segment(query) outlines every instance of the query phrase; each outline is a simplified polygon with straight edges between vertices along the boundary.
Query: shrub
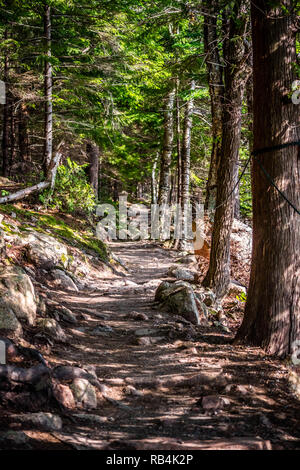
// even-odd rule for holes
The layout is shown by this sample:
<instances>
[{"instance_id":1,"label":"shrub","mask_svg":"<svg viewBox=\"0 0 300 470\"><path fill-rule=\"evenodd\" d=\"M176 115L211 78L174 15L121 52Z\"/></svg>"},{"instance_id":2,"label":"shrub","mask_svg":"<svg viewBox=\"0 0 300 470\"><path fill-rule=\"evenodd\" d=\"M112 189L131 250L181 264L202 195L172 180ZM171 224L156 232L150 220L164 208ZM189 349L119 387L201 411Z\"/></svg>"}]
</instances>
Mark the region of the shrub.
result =
<instances>
[{"instance_id":1,"label":"shrub","mask_svg":"<svg viewBox=\"0 0 300 470\"><path fill-rule=\"evenodd\" d=\"M53 208L61 211L70 213L81 212L89 214L93 211L96 203L95 196L92 187L88 182L85 172L85 167L88 165L80 165L68 158L66 165L62 165L58 168L55 186L54 190L46 190L39 196L42 203Z\"/></svg>"}]
</instances>

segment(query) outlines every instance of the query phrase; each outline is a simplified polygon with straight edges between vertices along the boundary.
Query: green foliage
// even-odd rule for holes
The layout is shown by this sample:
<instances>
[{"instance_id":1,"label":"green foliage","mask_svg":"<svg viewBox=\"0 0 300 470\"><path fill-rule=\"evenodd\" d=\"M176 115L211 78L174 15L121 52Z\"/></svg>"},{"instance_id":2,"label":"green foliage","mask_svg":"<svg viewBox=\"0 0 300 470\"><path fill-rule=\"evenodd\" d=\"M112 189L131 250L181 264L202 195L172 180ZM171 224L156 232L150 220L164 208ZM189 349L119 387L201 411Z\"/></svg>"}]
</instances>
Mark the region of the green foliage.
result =
<instances>
[{"instance_id":1,"label":"green foliage","mask_svg":"<svg viewBox=\"0 0 300 470\"><path fill-rule=\"evenodd\" d=\"M245 293L243 291L241 294L236 296L236 299L240 302L245 303L247 299L247 297Z\"/></svg>"},{"instance_id":2,"label":"green foliage","mask_svg":"<svg viewBox=\"0 0 300 470\"><path fill-rule=\"evenodd\" d=\"M32 177L41 167L40 149L43 136L44 94L43 74L45 61L52 62L54 84L53 91L54 149L61 140L65 142L72 160L76 160L78 153L82 154L87 140L91 140L101 147L101 168L103 176L100 186L101 200L111 196L115 182L118 190L125 190L134 195L138 182L150 194L150 181L153 163L162 146L165 95L174 84L174 78L179 79L179 101L181 128L186 104L193 96L197 112L193 117L193 126L191 148L191 189L204 194L212 145L211 130L210 100L204 49L203 32L204 16L196 12L190 2L169 1L109 0L102 2L95 0L50 0L52 23L51 59L47 56L43 36L44 3L36 0L9 2L10 8L0 10L0 53L8 55L10 64L19 64L16 72L10 73L10 84L16 101L26 104L28 133L32 147L39 150L31 150L32 161L36 164L30 168ZM44 192L40 197L41 201L50 207L71 213L78 212L91 213L95 204L94 196L85 176L84 166L69 162L59 168L55 190ZM240 184L241 214L246 217L251 217L250 175L246 174ZM227 14L236 10L236 2L221 1L218 15L221 28L223 10ZM242 165L248 142L245 129L241 152ZM174 141L172 171L176 170L176 146ZM189 84L193 77L198 87L191 93ZM29 182L27 174L22 174L19 180ZM217 46L222 57L222 36ZM4 38L8 28L8 39Z\"/></svg>"},{"instance_id":3,"label":"green foliage","mask_svg":"<svg viewBox=\"0 0 300 470\"><path fill-rule=\"evenodd\" d=\"M40 196L41 202L50 207L61 211L70 213L81 212L88 214L92 212L95 206L96 202L93 190L88 182L84 169L87 165L80 165L68 158L66 165L61 165L58 169L55 187L54 190L45 190Z\"/></svg>"}]
</instances>

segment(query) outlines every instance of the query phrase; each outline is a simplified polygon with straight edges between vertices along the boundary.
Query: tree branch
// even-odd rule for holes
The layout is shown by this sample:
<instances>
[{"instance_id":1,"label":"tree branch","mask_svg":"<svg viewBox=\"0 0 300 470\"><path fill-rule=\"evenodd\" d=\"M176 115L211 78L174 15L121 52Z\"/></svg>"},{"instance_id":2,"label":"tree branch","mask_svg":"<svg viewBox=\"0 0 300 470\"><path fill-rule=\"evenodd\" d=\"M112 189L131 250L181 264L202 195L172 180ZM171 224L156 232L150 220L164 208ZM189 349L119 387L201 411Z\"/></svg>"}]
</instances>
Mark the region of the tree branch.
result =
<instances>
[{"instance_id":1,"label":"tree branch","mask_svg":"<svg viewBox=\"0 0 300 470\"><path fill-rule=\"evenodd\" d=\"M39 192L49 187L52 189L54 188L57 171L59 165L61 160L62 155L59 151L60 146L61 148L62 142L58 148L57 152L53 156L48 169L46 180L30 187L26 188L4 197L0 198L0 204L5 204L13 201L17 201L23 199L36 192Z\"/></svg>"}]
</instances>

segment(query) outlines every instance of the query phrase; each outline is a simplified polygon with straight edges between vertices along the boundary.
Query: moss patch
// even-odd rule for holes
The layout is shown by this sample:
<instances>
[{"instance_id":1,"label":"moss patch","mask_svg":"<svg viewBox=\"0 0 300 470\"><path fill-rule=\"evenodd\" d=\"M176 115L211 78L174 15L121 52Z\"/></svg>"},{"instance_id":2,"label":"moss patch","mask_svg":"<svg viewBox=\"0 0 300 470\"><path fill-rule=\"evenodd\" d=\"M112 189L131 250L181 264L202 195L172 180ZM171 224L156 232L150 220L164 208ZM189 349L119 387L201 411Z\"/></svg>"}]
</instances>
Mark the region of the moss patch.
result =
<instances>
[{"instance_id":1,"label":"moss patch","mask_svg":"<svg viewBox=\"0 0 300 470\"><path fill-rule=\"evenodd\" d=\"M59 241L63 242L72 246L93 252L99 256L101 260L108 261L109 257L108 251L104 243L93 235L92 230L87 228L78 230L62 221L59 216L25 209L18 206L9 204L0 206L0 212L9 215L13 213L16 214L16 220L20 225L18 228L22 231L33 228L33 221L34 219L34 230L49 234L51 231L51 235ZM2 221L2 227L10 233L13 233L13 226Z\"/></svg>"}]
</instances>

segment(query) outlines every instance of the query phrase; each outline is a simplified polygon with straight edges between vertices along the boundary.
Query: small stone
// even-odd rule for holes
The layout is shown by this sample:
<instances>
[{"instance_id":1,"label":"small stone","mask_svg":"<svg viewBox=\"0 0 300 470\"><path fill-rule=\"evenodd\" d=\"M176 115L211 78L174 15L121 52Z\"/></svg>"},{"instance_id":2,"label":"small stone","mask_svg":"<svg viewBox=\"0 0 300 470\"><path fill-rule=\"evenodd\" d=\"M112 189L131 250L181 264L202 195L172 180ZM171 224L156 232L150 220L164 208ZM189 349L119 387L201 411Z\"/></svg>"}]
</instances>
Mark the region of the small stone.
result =
<instances>
[{"instance_id":1,"label":"small stone","mask_svg":"<svg viewBox=\"0 0 300 470\"><path fill-rule=\"evenodd\" d=\"M193 264L197 262L196 257L192 255L187 255L189 256L186 256L176 259L176 263L187 264Z\"/></svg>"},{"instance_id":2,"label":"small stone","mask_svg":"<svg viewBox=\"0 0 300 470\"><path fill-rule=\"evenodd\" d=\"M135 344L136 344L143 346L150 346L151 344L151 339L148 337L140 337L135 340Z\"/></svg>"},{"instance_id":3,"label":"small stone","mask_svg":"<svg viewBox=\"0 0 300 470\"><path fill-rule=\"evenodd\" d=\"M63 289L69 290L73 291L78 292L78 289L72 278L66 274L63 270L59 269L55 269L51 271L51 273L57 286Z\"/></svg>"},{"instance_id":4,"label":"small stone","mask_svg":"<svg viewBox=\"0 0 300 470\"><path fill-rule=\"evenodd\" d=\"M89 409L93 409L97 408L97 396L95 386L91 385L89 381L85 379L75 379L72 384L71 387L74 395L75 401L79 404L84 408Z\"/></svg>"},{"instance_id":5,"label":"small stone","mask_svg":"<svg viewBox=\"0 0 300 470\"><path fill-rule=\"evenodd\" d=\"M216 410L224 408L224 407L229 405L230 403L229 399L222 397L214 395L210 395L202 397L201 404L202 408L206 410Z\"/></svg>"},{"instance_id":6,"label":"small stone","mask_svg":"<svg viewBox=\"0 0 300 470\"><path fill-rule=\"evenodd\" d=\"M242 395L248 395L249 392L245 386L241 385L237 385L236 388L237 393L241 394Z\"/></svg>"},{"instance_id":7,"label":"small stone","mask_svg":"<svg viewBox=\"0 0 300 470\"><path fill-rule=\"evenodd\" d=\"M106 335L113 332L113 328L109 327L111 326L107 326L103 325L105 326L99 326L92 330L91 333L93 335L97 336L101 336Z\"/></svg>"},{"instance_id":8,"label":"small stone","mask_svg":"<svg viewBox=\"0 0 300 470\"><path fill-rule=\"evenodd\" d=\"M168 274L168 275L172 276L179 280L186 281L194 281L195 277L195 273L192 271L187 269L181 268L177 266L173 266L169 269Z\"/></svg>"},{"instance_id":9,"label":"small stone","mask_svg":"<svg viewBox=\"0 0 300 470\"><path fill-rule=\"evenodd\" d=\"M135 335L138 336L147 336L153 334L155 334L157 331L153 329L145 328L143 329L139 329L134 332Z\"/></svg>"},{"instance_id":10,"label":"small stone","mask_svg":"<svg viewBox=\"0 0 300 470\"><path fill-rule=\"evenodd\" d=\"M227 393L236 393L242 395L248 395L249 393L248 389L244 386L239 384L238 385L234 384L229 384L225 387L224 392Z\"/></svg>"},{"instance_id":11,"label":"small stone","mask_svg":"<svg viewBox=\"0 0 300 470\"><path fill-rule=\"evenodd\" d=\"M134 282L129 280L125 280L124 283L125 286L133 287L137 287L138 285L138 284Z\"/></svg>"},{"instance_id":12,"label":"small stone","mask_svg":"<svg viewBox=\"0 0 300 470\"><path fill-rule=\"evenodd\" d=\"M53 387L53 392L54 396L59 403L63 406L68 409L74 409L76 406L73 394L71 390L67 385L57 384Z\"/></svg>"},{"instance_id":13,"label":"small stone","mask_svg":"<svg viewBox=\"0 0 300 470\"><path fill-rule=\"evenodd\" d=\"M73 414L72 416L84 422L92 423L97 424L102 424L107 422L109 418L100 416L93 414L89 414L79 413L77 414Z\"/></svg>"},{"instance_id":14,"label":"small stone","mask_svg":"<svg viewBox=\"0 0 300 470\"><path fill-rule=\"evenodd\" d=\"M56 310L56 312L61 320L65 321L72 324L76 324L77 322L77 318L75 314L69 309L65 307L61 306L60 306L58 310Z\"/></svg>"},{"instance_id":15,"label":"small stone","mask_svg":"<svg viewBox=\"0 0 300 470\"><path fill-rule=\"evenodd\" d=\"M187 354L191 354L194 355L198 354L197 349L194 347L190 348L189 348L183 351Z\"/></svg>"},{"instance_id":16,"label":"small stone","mask_svg":"<svg viewBox=\"0 0 300 470\"><path fill-rule=\"evenodd\" d=\"M148 320L148 316L146 314L138 312L132 312L127 315L126 314L126 318L131 319L138 321L146 321Z\"/></svg>"},{"instance_id":17,"label":"small stone","mask_svg":"<svg viewBox=\"0 0 300 470\"><path fill-rule=\"evenodd\" d=\"M49 318L41 318L37 320L37 326L41 328L45 333L49 334L52 338L62 342L66 342L67 338L65 333L55 319Z\"/></svg>"},{"instance_id":18,"label":"small stone","mask_svg":"<svg viewBox=\"0 0 300 470\"><path fill-rule=\"evenodd\" d=\"M143 397L143 392L142 392L138 390L134 387L130 385L128 385L125 390L125 392L127 395L131 395L139 397Z\"/></svg>"}]
</instances>

